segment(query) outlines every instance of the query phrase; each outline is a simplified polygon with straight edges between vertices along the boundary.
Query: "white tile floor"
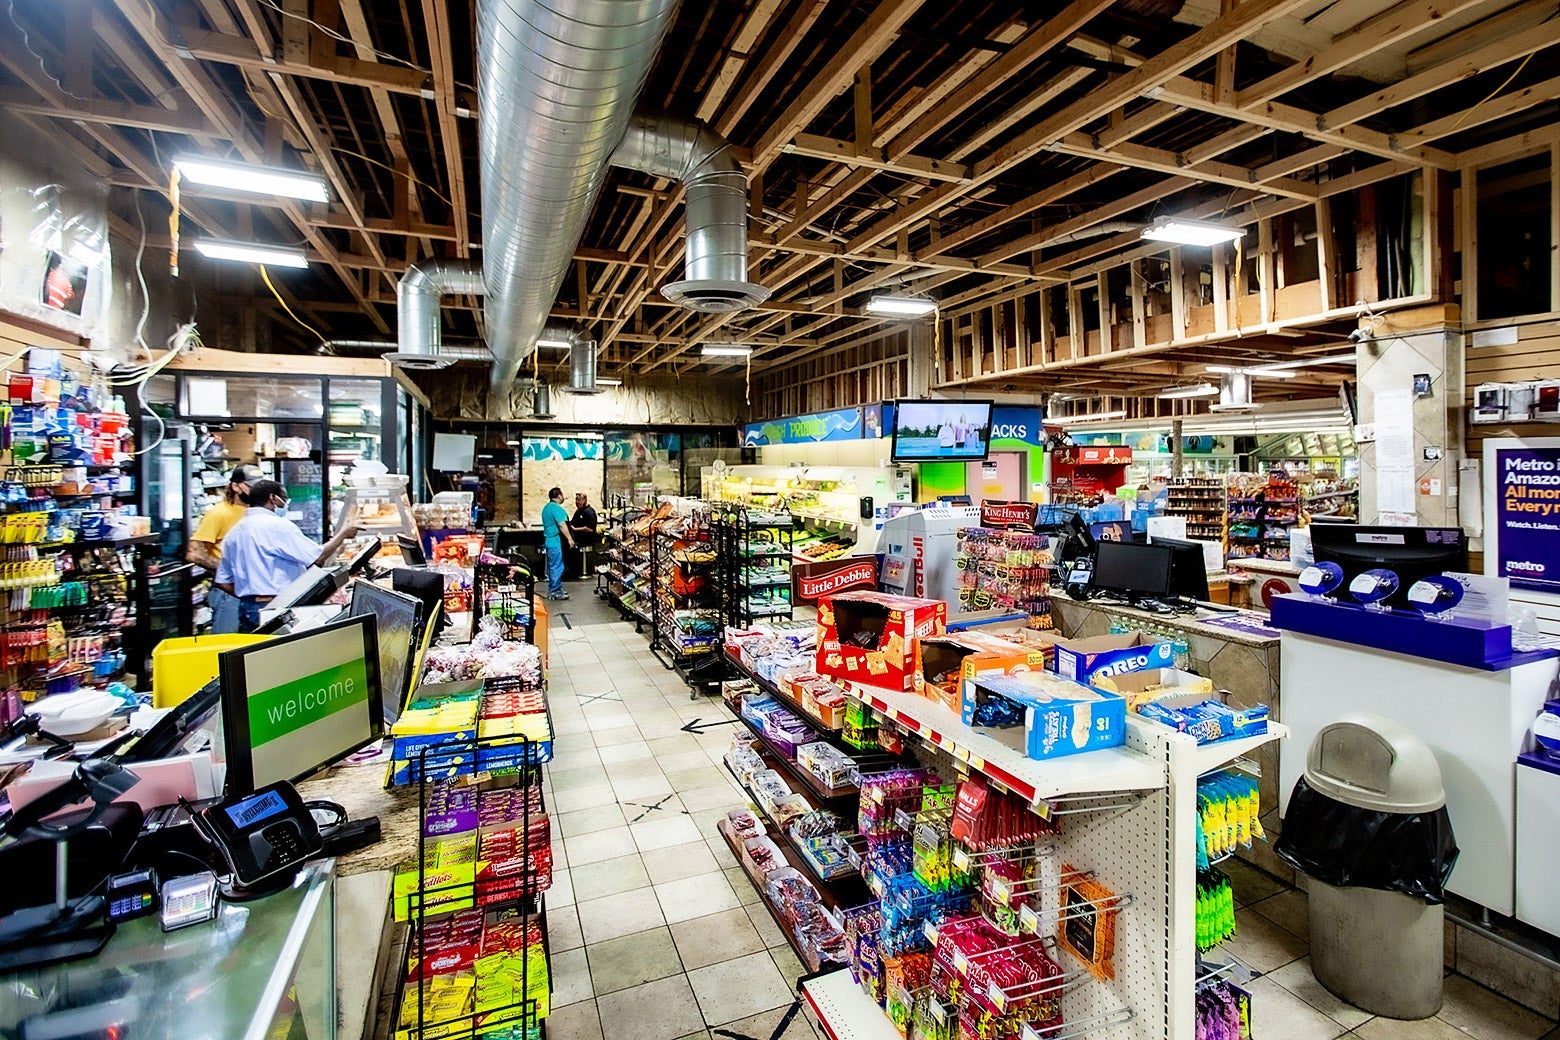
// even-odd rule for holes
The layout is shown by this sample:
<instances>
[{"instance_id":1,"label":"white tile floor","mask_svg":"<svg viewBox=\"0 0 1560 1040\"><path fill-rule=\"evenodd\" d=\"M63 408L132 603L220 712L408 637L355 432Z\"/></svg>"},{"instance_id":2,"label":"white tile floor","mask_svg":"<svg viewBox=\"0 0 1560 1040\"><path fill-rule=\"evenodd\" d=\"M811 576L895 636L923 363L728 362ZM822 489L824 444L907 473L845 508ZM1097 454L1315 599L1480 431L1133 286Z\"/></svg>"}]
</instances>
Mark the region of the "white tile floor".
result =
<instances>
[{"instance_id":1,"label":"white tile floor","mask_svg":"<svg viewBox=\"0 0 1560 1040\"><path fill-rule=\"evenodd\" d=\"M577 582L571 599L552 609L550 697L558 736L556 757L548 772L549 798L555 817L555 882L547 897L554 980L549 1040L682 1040L817 1040L804 1014L792 1011L801 966L714 827L716 821L746 800L720 764L732 727L721 723L696 734L681 730L688 722L723 723L730 717L721 704L689 700L688 688L649 653L647 639ZM1238 863L1230 870L1240 905L1235 953L1264 976L1255 981L1255 1035L1262 1040L1456 1040L1560 1040L1556 1024L1458 976L1448 978L1445 1007L1437 1018L1411 1024L1376 1018L1336 1000L1316 982L1309 971L1305 895Z\"/></svg>"}]
</instances>

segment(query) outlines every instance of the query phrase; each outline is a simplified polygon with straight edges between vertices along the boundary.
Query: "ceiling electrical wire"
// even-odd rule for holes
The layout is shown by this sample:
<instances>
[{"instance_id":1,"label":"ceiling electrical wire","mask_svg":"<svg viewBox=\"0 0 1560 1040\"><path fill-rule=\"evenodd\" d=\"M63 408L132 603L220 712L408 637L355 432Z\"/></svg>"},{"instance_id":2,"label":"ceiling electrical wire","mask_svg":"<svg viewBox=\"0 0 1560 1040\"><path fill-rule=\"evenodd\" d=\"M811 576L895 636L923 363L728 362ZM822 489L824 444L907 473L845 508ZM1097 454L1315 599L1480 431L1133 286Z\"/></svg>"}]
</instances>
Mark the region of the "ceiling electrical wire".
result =
<instances>
[{"instance_id":1,"label":"ceiling electrical wire","mask_svg":"<svg viewBox=\"0 0 1560 1040\"><path fill-rule=\"evenodd\" d=\"M329 353L329 340L295 313L283 298L270 278L266 265L261 264L259 269L263 282L271 292L284 311L292 320L315 336Z\"/></svg>"},{"instance_id":2,"label":"ceiling electrical wire","mask_svg":"<svg viewBox=\"0 0 1560 1040\"><path fill-rule=\"evenodd\" d=\"M451 200L436 188L407 171L401 170L383 162L349 149L333 145L332 151L355 157L361 160L384 169L397 176L402 177L426 189L447 206L454 208Z\"/></svg>"},{"instance_id":3,"label":"ceiling electrical wire","mask_svg":"<svg viewBox=\"0 0 1560 1040\"><path fill-rule=\"evenodd\" d=\"M431 76L432 71L397 55L378 50L367 44L359 42L308 17L286 10L273 0L258 0L262 5L288 18L300 21L310 26L336 41L348 44L381 60L394 63L423 74Z\"/></svg>"},{"instance_id":4,"label":"ceiling electrical wire","mask_svg":"<svg viewBox=\"0 0 1560 1040\"><path fill-rule=\"evenodd\" d=\"M65 86L64 82L49 69L42 54L32 46L32 36L16 17L15 0L7 0L9 19L20 33L24 47L37 62L40 69L49 80L64 94L73 100L85 102L90 100L75 93Z\"/></svg>"}]
</instances>

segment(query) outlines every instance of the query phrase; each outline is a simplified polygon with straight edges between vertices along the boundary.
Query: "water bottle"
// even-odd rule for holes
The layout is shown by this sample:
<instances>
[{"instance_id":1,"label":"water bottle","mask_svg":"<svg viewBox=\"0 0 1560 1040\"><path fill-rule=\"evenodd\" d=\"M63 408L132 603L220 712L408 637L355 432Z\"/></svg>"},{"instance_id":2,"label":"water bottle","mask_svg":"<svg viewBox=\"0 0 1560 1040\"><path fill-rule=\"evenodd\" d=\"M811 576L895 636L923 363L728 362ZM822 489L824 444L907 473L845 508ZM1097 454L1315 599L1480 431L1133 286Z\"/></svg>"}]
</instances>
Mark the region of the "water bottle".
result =
<instances>
[{"instance_id":1,"label":"water bottle","mask_svg":"<svg viewBox=\"0 0 1560 1040\"><path fill-rule=\"evenodd\" d=\"M1190 671L1191 662L1189 642L1183 638L1175 638L1172 645L1174 664L1177 669L1184 671Z\"/></svg>"}]
</instances>

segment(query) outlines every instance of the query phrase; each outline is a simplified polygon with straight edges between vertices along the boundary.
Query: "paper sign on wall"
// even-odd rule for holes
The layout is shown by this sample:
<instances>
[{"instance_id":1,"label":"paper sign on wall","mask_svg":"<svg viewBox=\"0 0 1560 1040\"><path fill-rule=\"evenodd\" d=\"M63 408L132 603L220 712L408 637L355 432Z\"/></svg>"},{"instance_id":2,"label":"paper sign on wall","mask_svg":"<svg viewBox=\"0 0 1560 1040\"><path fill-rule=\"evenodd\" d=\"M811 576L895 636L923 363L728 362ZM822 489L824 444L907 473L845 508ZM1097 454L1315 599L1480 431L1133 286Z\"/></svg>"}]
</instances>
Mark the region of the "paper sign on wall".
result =
<instances>
[{"instance_id":1,"label":"paper sign on wall","mask_svg":"<svg viewBox=\"0 0 1560 1040\"><path fill-rule=\"evenodd\" d=\"M1415 470L1413 411L1413 396L1410 388L1377 390L1374 396L1376 441L1377 507L1381 513L1417 514Z\"/></svg>"}]
</instances>

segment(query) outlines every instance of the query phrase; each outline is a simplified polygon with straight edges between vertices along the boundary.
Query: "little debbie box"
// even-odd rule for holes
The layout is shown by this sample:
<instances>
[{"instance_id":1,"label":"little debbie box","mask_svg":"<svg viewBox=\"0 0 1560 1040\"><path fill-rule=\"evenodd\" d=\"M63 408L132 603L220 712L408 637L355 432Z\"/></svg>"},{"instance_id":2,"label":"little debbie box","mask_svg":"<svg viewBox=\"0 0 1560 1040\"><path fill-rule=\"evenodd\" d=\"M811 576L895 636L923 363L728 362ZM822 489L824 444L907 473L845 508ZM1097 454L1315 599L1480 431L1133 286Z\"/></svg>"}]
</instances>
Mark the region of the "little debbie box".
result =
<instances>
[{"instance_id":1,"label":"little debbie box","mask_svg":"<svg viewBox=\"0 0 1560 1040\"><path fill-rule=\"evenodd\" d=\"M945 602L864 591L842 593L819 600L816 648L816 670L818 674L874 686L912 692L916 683L916 640L942 634L947 620Z\"/></svg>"}]
</instances>

